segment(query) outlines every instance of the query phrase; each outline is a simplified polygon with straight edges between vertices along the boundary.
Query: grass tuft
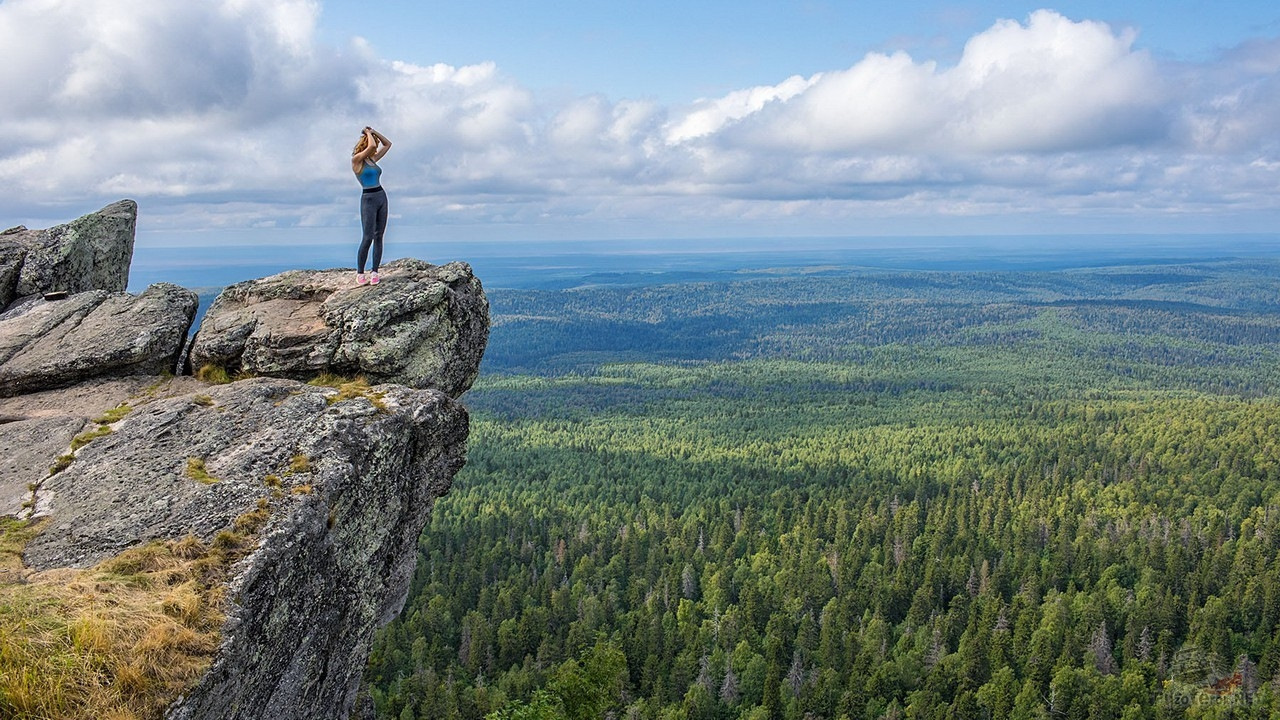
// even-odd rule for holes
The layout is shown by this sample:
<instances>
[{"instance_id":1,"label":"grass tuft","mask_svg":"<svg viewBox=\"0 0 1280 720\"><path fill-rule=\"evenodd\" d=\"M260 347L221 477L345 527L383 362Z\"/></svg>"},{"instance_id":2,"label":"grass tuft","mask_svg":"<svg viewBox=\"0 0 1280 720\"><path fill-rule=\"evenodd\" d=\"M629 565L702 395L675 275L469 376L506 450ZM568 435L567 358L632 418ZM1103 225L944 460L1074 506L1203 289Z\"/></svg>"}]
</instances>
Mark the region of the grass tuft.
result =
<instances>
[{"instance_id":1,"label":"grass tuft","mask_svg":"<svg viewBox=\"0 0 1280 720\"><path fill-rule=\"evenodd\" d=\"M187 457L186 464L185 474L190 478L204 484L209 485L217 483L220 480L208 473L204 459L197 457Z\"/></svg>"},{"instance_id":2,"label":"grass tuft","mask_svg":"<svg viewBox=\"0 0 1280 720\"><path fill-rule=\"evenodd\" d=\"M99 424L95 429L83 432L73 438L70 447L73 452L80 449L94 440L112 433L112 429L109 425Z\"/></svg>"},{"instance_id":3,"label":"grass tuft","mask_svg":"<svg viewBox=\"0 0 1280 720\"><path fill-rule=\"evenodd\" d=\"M204 556L208 554L208 547L194 535L188 535L182 539L171 544L172 551L175 556L181 559L196 559Z\"/></svg>"},{"instance_id":4,"label":"grass tuft","mask_svg":"<svg viewBox=\"0 0 1280 720\"><path fill-rule=\"evenodd\" d=\"M17 575L23 568L21 553L27 542L38 533L41 526L30 521L20 520L10 517L0 517L0 586L10 574Z\"/></svg>"},{"instance_id":5,"label":"grass tuft","mask_svg":"<svg viewBox=\"0 0 1280 720\"><path fill-rule=\"evenodd\" d=\"M298 454L292 457L289 469L285 473L289 475L313 472L314 469L310 463L309 457L304 454Z\"/></svg>"},{"instance_id":6,"label":"grass tuft","mask_svg":"<svg viewBox=\"0 0 1280 720\"><path fill-rule=\"evenodd\" d=\"M74 460L74 455L68 453L59 456L49 468L48 476L51 476L61 472L71 465Z\"/></svg>"},{"instance_id":7,"label":"grass tuft","mask_svg":"<svg viewBox=\"0 0 1280 720\"><path fill-rule=\"evenodd\" d=\"M270 512L266 504L265 499L262 499L259 506L256 510L245 513L236 518L232 526L235 532L245 536L249 536L254 535L263 527L270 516Z\"/></svg>"},{"instance_id":8,"label":"grass tuft","mask_svg":"<svg viewBox=\"0 0 1280 720\"><path fill-rule=\"evenodd\" d=\"M116 423L125 417L133 408L127 403L122 403L116 407L103 413L103 415L93 421L100 425L107 425Z\"/></svg>"},{"instance_id":9,"label":"grass tuft","mask_svg":"<svg viewBox=\"0 0 1280 720\"><path fill-rule=\"evenodd\" d=\"M309 385L316 386L338 388L345 383L350 382L350 379L337 374L327 372L323 372L308 382Z\"/></svg>"},{"instance_id":10,"label":"grass tuft","mask_svg":"<svg viewBox=\"0 0 1280 720\"><path fill-rule=\"evenodd\" d=\"M208 407L213 405L214 401L211 396L203 394L193 395L192 402L203 407Z\"/></svg>"},{"instance_id":11,"label":"grass tuft","mask_svg":"<svg viewBox=\"0 0 1280 720\"><path fill-rule=\"evenodd\" d=\"M241 549L244 538L237 533L223 530L217 533L213 539L212 546L215 550L228 551L235 551Z\"/></svg>"},{"instance_id":12,"label":"grass tuft","mask_svg":"<svg viewBox=\"0 0 1280 720\"><path fill-rule=\"evenodd\" d=\"M326 400L328 404L359 398L366 398L379 412L386 413L388 409L384 400L385 394L372 390L365 376L359 375L352 379L330 373L323 373L307 383L314 386L330 387L339 390L336 394L327 396Z\"/></svg>"},{"instance_id":13,"label":"grass tuft","mask_svg":"<svg viewBox=\"0 0 1280 720\"><path fill-rule=\"evenodd\" d=\"M233 381L227 370L220 366L213 364L205 364L195 372L195 377L199 380L211 384L227 384Z\"/></svg>"}]
</instances>

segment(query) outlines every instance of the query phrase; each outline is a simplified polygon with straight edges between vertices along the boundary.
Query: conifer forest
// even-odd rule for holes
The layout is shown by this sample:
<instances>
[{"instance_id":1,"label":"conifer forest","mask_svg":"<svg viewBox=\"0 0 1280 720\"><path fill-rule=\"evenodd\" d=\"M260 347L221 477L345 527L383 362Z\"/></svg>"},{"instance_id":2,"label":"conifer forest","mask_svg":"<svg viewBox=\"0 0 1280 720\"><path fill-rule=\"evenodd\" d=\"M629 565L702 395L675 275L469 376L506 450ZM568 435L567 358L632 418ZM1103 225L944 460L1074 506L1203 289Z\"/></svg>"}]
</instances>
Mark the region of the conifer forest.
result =
<instances>
[{"instance_id":1,"label":"conifer forest","mask_svg":"<svg viewBox=\"0 0 1280 720\"><path fill-rule=\"evenodd\" d=\"M439 502L419 544L419 565L404 611L376 639L365 681L378 717L393 720L553 719L754 720L957 718L1075 719L1280 718L1280 260L1227 260L1034 271L923 271L820 267L715 276L604 277L578 287L489 291L494 326L481 378L463 400L473 414L467 466Z\"/></svg>"}]
</instances>

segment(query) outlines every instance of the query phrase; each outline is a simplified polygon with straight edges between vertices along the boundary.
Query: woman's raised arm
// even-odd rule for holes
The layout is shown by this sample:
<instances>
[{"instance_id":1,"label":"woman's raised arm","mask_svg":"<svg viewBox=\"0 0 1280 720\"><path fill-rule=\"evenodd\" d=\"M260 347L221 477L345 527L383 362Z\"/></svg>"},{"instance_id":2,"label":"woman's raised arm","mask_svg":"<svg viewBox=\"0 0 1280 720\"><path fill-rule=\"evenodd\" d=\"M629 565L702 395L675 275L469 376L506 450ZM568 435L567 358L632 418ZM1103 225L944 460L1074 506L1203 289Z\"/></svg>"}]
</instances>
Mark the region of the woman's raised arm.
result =
<instances>
[{"instance_id":1,"label":"woman's raised arm","mask_svg":"<svg viewBox=\"0 0 1280 720\"><path fill-rule=\"evenodd\" d=\"M385 156L393 143L377 131L370 128L369 131L378 142L378 146L376 151L372 157L375 162Z\"/></svg>"}]
</instances>

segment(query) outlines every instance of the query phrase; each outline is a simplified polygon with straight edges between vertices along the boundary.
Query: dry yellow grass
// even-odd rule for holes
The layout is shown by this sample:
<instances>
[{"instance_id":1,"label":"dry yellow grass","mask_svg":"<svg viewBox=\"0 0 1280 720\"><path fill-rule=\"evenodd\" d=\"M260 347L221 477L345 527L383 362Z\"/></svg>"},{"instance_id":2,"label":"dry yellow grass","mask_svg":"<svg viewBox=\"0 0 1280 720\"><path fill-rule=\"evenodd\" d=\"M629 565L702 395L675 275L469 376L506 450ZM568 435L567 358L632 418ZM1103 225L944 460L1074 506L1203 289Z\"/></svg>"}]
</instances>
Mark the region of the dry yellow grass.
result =
<instances>
[{"instance_id":1,"label":"dry yellow grass","mask_svg":"<svg viewBox=\"0 0 1280 720\"><path fill-rule=\"evenodd\" d=\"M329 404L361 397L368 399L377 410L384 413L388 411L384 398L384 394L372 390L366 378L360 374L351 379L329 373L323 373L307 383L314 386L323 386L337 389L338 393L327 398Z\"/></svg>"},{"instance_id":2,"label":"dry yellow grass","mask_svg":"<svg viewBox=\"0 0 1280 720\"><path fill-rule=\"evenodd\" d=\"M227 384L233 381L226 369L213 364L205 364L194 373L195 377L203 382L211 384Z\"/></svg>"},{"instance_id":3,"label":"dry yellow grass","mask_svg":"<svg viewBox=\"0 0 1280 720\"><path fill-rule=\"evenodd\" d=\"M161 717L164 709L203 674L218 646L224 600L222 587L231 564L248 552L270 512L264 499L256 510L242 516L211 545L192 537L170 542L155 542L129 550L90 569L32 572L22 568L20 550L39 528L22 522L0 518L0 717L28 720L48 718L138 720Z\"/></svg>"},{"instance_id":4,"label":"dry yellow grass","mask_svg":"<svg viewBox=\"0 0 1280 720\"><path fill-rule=\"evenodd\" d=\"M196 457L187 457L186 462L185 473L187 477L206 485L215 484L220 480L208 473L204 459Z\"/></svg>"},{"instance_id":5,"label":"dry yellow grass","mask_svg":"<svg viewBox=\"0 0 1280 720\"><path fill-rule=\"evenodd\" d=\"M309 473L313 471L313 467L310 463L310 458L303 454L296 454L291 459L289 468L286 472L287 476L296 474Z\"/></svg>"}]
</instances>

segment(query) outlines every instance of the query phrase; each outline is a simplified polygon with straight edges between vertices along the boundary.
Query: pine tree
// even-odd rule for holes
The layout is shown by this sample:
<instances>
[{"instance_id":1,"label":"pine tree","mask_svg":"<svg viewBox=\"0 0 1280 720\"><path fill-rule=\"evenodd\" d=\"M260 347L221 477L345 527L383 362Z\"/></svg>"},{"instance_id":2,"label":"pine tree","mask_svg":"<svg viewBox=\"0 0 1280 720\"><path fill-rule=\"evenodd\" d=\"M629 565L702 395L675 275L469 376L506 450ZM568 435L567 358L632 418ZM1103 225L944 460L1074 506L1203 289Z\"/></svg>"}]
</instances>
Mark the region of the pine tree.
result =
<instances>
[{"instance_id":1,"label":"pine tree","mask_svg":"<svg viewBox=\"0 0 1280 720\"><path fill-rule=\"evenodd\" d=\"M719 698L726 705L731 707L738 704L740 697L737 677L733 670L730 656L726 655L725 670L724 677L719 690Z\"/></svg>"},{"instance_id":2,"label":"pine tree","mask_svg":"<svg viewBox=\"0 0 1280 720\"><path fill-rule=\"evenodd\" d=\"M1112 644L1104 621L1094 630L1089 643L1088 650L1092 657L1092 661L1098 672L1104 675L1110 675L1117 672L1117 667L1112 650Z\"/></svg>"}]
</instances>

